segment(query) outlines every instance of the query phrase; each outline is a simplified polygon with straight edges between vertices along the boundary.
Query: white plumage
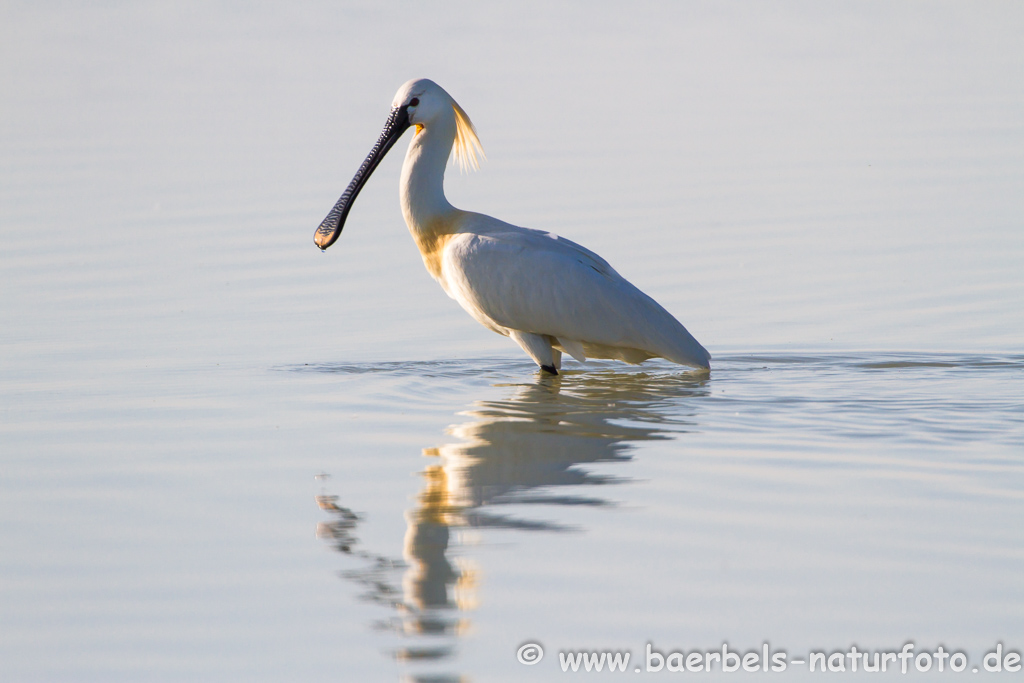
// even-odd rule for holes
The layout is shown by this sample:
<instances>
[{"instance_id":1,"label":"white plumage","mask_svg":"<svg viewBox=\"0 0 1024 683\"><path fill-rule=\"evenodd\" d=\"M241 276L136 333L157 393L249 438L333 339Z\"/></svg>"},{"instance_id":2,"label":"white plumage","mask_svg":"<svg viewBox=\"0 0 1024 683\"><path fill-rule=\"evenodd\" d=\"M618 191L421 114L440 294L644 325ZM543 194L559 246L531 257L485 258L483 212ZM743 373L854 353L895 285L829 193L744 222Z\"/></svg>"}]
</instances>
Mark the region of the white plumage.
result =
<instances>
[{"instance_id":1,"label":"white plumage","mask_svg":"<svg viewBox=\"0 0 1024 683\"><path fill-rule=\"evenodd\" d=\"M315 242L324 250L337 239L352 202L376 165L407 128L416 127L404 162L400 184L400 199L404 216L428 270L450 296L481 324L516 341L545 371L558 372L562 351L581 361L589 358L613 358L636 364L654 356L699 368L709 368L710 355L669 312L617 273L602 257L573 242L550 233L518 227L482 214L458 210L447 201L443 189L444 171L453 149L462 166L476 166L476 152L483 152L469 118L448 93L428 79L408 81L396 93L391 116L380 138L348 188L316 232Z\"/></svg>"}]
</instances>

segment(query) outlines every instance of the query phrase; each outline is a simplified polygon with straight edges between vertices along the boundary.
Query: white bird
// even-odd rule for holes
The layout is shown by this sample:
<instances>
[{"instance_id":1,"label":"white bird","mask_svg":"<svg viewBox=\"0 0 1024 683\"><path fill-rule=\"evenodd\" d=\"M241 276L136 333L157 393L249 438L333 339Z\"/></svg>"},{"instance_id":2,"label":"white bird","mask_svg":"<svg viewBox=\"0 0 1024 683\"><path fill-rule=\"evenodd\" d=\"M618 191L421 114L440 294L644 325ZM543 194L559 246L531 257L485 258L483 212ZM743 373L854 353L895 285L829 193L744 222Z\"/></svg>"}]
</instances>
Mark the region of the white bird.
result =
<instances>
[{"instance_id":1,"label":"white bird","mask_svg":"<svg viewBox=\"0 0 1024 683\"><path fill-rule=\"evenodd\" d=\"M443 186L445 168L452 151L463 167L477 167L477 153L483 150L469 117L448 93L429 79L407 81L397 92L383 132L344 193L316 231L314 241L323 251L337 240L354 199L381 160L408 128L416 128L401 171L400 200L404 217L429 273L474 319L495 332L512 338L545 371L557 375L563 352L582 362L588 357L617 359L636 364L655 356L698 368L709 368L710 355L687 330L660 305L621 276L600 256L569 240L550 233L514 226L486 215L456 209L445 197Z\"/></svg>"}]
</instances>

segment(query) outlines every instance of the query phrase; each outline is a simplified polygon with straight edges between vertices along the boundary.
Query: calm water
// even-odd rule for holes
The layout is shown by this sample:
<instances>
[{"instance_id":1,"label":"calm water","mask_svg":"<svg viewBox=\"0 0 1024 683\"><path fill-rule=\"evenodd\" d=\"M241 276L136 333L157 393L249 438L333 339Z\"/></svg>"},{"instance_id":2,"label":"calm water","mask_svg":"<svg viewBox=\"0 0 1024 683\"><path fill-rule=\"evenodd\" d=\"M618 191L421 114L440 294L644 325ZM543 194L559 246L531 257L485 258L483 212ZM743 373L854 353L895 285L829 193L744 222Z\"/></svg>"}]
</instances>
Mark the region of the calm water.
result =
<instances>
[{"instance_id":1,"label":"calm water","mask_svg":"<svg viewBox=\"0 0 1024 683\"><path fill-rule=\"evenodd\" d=\"M559 680L559 651L628 651L641 668L648 642L658 651L785 651L791 661L818 651L962 650L976 668L990 649L1024 649L1024 118L1024 11L1018 3L903 5L864 3L819 9L801 4L520 4L499 9L460 2L383 10L372 4L74 6L3 3L0 13L0 463L0 679L17 681L114 680ZM439 81L473 117L490 159L476 175L449 174L452 202L585 243L677 315L716 358L707 377L666 364L573 363L562 377L542 377L516 346L476 325L428 277L402 223L396 195L401 143L368 183L337 246L318 254L311 235L376 138L396 87L419 75ZM527 668L515 656L525 643L542 644L545 658ZM795 663L779 678L809 675Z\"/></svg>"}]
</instances>

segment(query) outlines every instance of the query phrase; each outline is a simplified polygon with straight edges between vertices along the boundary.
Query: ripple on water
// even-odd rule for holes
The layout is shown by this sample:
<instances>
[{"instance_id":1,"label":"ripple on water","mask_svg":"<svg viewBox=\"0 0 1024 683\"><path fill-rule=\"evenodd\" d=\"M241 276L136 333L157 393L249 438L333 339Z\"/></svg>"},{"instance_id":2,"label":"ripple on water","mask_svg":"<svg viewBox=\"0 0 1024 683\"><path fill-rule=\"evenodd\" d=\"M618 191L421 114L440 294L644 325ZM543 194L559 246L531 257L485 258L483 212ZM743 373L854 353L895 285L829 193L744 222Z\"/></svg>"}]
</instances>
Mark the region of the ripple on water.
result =
<instances>
[{"instance_id":1,"label":"ripple on water","mask_svg":"<svg viewBox=\"0 0 1024 683\"><path fill-rule=\"evenodd\" d=\"M602 413L602 419L622 424L657 424L660 432L687 431L722 432L729 437L746 434L749 439L805 448L884 442L931 447L978 442L1018 446L1024 444L1024 401L1020 387L1024 385L1024 355L887 353L851 354L785 353L718 355L711 373L696 373L658 359L635 367L611 361L567 362L563 373L555 378L542 373L527 359L488 358L366 363L325 363L285 366L279 370L372 379L374 397L384 405L391 401L402 404L433 400L442 395L488 388L513 390L511 399L491 401L488 409L512 418L523 408L516 388L542 387L545 405L529 408L559 414Z\"/></svg>"}]
</instances>

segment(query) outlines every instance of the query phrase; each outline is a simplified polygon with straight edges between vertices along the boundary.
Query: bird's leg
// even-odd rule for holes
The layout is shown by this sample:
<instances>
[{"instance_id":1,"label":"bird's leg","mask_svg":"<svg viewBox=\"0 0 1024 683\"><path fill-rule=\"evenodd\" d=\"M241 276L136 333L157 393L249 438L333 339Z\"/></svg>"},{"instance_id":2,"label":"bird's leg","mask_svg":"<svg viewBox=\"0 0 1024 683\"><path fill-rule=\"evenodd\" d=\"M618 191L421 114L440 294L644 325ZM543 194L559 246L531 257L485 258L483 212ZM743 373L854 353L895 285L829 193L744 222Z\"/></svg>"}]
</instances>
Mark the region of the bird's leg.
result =
<instances>
[{"instance_id":1,"label":"bird's leg","mask_svg":"<svg viewBox=\"0 0 1024 683\"><path fill-rule=\"evenodd\" d=\"M562 351L559 349L552 346L551 350L553 361L552 365L541 365L541 369L546 372L553 375L558 375L561 368ZM547 336L546 338L551 345L556 341L553 337Z\"/></svg>"},{"instance_id":2,"label":"bird's leg","mask_svg":"<svg viewBox=\"0 0 1024 683\"><path fill-rule=\"evenodd\" d=\"M550 340L545 336L511 329L509 336L520 345L527 354L543 369L557 375L557 363Z\"/></svg>"}]
</instances>

